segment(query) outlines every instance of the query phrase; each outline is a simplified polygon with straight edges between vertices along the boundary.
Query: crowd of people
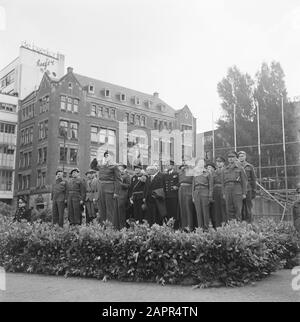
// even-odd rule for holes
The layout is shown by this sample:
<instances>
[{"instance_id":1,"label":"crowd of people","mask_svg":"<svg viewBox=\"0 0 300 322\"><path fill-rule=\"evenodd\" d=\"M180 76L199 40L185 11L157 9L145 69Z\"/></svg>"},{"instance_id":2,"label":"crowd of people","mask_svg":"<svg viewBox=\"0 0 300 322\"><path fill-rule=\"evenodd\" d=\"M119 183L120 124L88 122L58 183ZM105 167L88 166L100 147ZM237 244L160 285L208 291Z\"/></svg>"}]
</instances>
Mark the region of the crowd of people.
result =
<instances>
[{"instance_id":1,"label":"crowd of people","mask_svg":"<svg viewBox=\"0 0 300 322\"><path fill-rule=\"evenodd\" d=\"M130 175L125 164L114 164L108 151L106 151L103 160L98 164L97 160L93 160L91 167L85 174L85 178L81 178L79 169L75 168L70 171L70 178L65 180L62 169L56 170L56 179L52 186L52 212L53 224L64 225L64 218L65 208L67 208L68 220L71 225L81 225L85 213L85 223L88 224L95 220L99 222L110 221L115 228L120 229L126 226L130 220L141 222L145 220L151 225L155 224L162 224L171 218L175 219L175 228L179 228L192 230L197 227L208 229L211 224L215 228L232 219L252 221L252 201L255 197L256 185L256 179L254 167L246 161L246 153L242 151L238 153L230 152L227 156L227 164L224 157L217 157L215 163L200 159L195 162L185 162L177 168L172 160L164 171L160 171L157 165L150 165L145 169L139 164L134 165L134 174ZM24 204L24 200L20 199L21 204L16 213L15 220L28 219L28 213Z\"/></svg>"}]
</instances>

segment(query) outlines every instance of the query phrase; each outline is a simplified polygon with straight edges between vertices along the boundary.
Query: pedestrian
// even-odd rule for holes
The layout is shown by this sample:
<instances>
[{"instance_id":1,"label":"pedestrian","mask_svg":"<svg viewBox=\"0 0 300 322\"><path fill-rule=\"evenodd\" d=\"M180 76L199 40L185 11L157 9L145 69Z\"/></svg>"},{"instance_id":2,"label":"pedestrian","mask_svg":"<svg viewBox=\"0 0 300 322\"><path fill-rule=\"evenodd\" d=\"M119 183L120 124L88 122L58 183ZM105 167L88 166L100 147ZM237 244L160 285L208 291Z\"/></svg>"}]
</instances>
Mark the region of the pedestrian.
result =
<instances>
[{"instance_id":1,"label":"pedestrian","mask_svg":"<svg viewBox=\"0 0 300 322\"><path fill-rule=\"evenodd\" d=\"M121 179L120 172L118 166L114 163L110 154L107 150L104 154L104 157L100 166L99 167L99 173L98 177L99 181L99 195L98 193L99 207L100 223L102 223L107 220L107 221L111 222L113 226L117 229L119 228L119 215L117 202L117 198L119 198Z\"/></svg>"},{"instance_id":2,"label":"pedestrian","mask_svg":"<svg viewBox=\"0 0 300 322\"><path fill-rule=\"evenodd\" d=\"M57 224L61 227L63 227L64 221L64 215L65 207L67 202L67 198L66 194L67 190L67 183L65 179L64 181L63 175L63 171L59 168L56 172L56 177L55 182L52 186L51 196L52 204L52 221L54 225Z\"/></svg>"},{"instance_id":3,"label":"pedestrian","mask_svg":"<svg viewBox=\"0 0 300 322\"><path fill-rule=\"evenodd\" d=\"M175 171L175 165L174 161L171 160L166 173L164 176L165 192L166 200L165 198L167 213L167 219L174 218L177 222L179 219L179 202L178 198L179 182L179 175L177 171Z\"/></svg>"},{"instance_id":4,"label":"pedestrian","mask_svg":"<svg viewBox=\"0 0 300 322\"><path fill-rule=\"evenodd\" d=\"M197 218L197 227L201 227L205 230L209 229L210 209L210 204L213 200L213 178L211 172L207 170L208 163L205 165L204 159L200 159L197 163L194 169L194 173L192 185L192 196L195 207Z\"/></svg>"},{"instance_id":5,"label":"pedestrian","mask_svg":"<svg viewBox=\"0 0 300 322\"><path fill-rule=\"evenodd\" d=\"M293 223L296 230L300 233L300 183L298 183L296 187L296 198L297 198L293 206Z\"/></svg>"},{"instance_id":6,"label":"pedestrian","mask_svg":"<svg viewBox=\"0 0 300 322\"><path fill-rule=\"evenodd\" d=\"M17 209L15 213L13 221L22 222L20 221L25 220L30 223L32 218L31 217L31 210L27 208L27 203L25 199L21 197L18 198Z\"/></svg>"},{"instance_id":7,"label":"pedestrian","mask_svg":"<svg viewBox=\"0 0 300 322\"><path fill-rule=\"evenodd\" d=\"M96 177L96 172L94 169L90 169L85 173L87 177L85 181L86 189L85 208L86 220L86 224L88 224L91 222L97 217L96 212L96 205L98 198L98 180Z\"/></svg>"},{"instance_id":8,"label":"pedestrian","mask_svg":"<svg viewBox=\"0 0 300 322\"><path fill-rule=\"evenodd\" d=\"M180 223L180 227L183 229L187 228L192 231L196 227L197 223L197 219L195 207L193 201L192 194L193 172L193 168L191 164L184 164L179 167L179 189L178 193L179 203L179 207L180 215L179 213Z\"/></svg>"},{"instance_id":9,"label":"pedestrian","mask_svg":"<svg viewBox=\"0 0 300 322\"><path fill-rule=\"evenodd\" d=\"M155 223L161 225L167 216L167 212L165 202L164 180L164 176L158 169L157 165L153 165L147 167L146 171L148 176L146 183L145 198L147 207L146 214L146 218L150 226Z\"/></svg>"},{"instance_id":10,"label":"pedestrian","mask_svg":"<svg viewBox=\"0 0 300 322\"><path fill-rule=\"evenodd\" d=\"M246 197L247 187L247 177L245 172L242 166L238 164L237 159L237 153L234 151L228 153L228 165L224 167L221 177L222 187L222 193L225 200L226 205L226 209L227 215L229 220L234 219L241 221L242 219L242 211L243 201Z\"/></svg>"},{"instance_id":11,"label":"pedestrian","mask_svg":"<svg viewBox=\"0 0 300 322\"><path fill-rule=\"evenodd\" d=\"M131 179L131 183L129 188L129 192L128 192L130 203L132 206L132 210L131 217L134 221L138 221L141 223L144 218L145 220L145 209L143 209L145 204L146 184L147 178L146 173L142 171L142 166L138 164L134 166L134 171L135 173Z\"/></svg>"},{"instance_id":12,"label":"pedestrian","mask_svg":"<svg viewBox=\"0 0 300 322\"><path fill-rule=\"evenodd\" d=\"M246 152L242 151L241 150L238 154L238 158L240 163L244 169L247 176L248 181L247 188L247 192L246 197L243 202L242 215L242 219L250 223L253 221L253 216L252 212L253 202L252 202L256 195L256 176L255 171L253 165L249 163L246 160L246 156L247 158Z\"/></svg>"},{"instance_id":13,"label":"pedestrian","mask_svg":"<svg viewBox=\"0 0 300 322\"><path fill-rule=\"evenodd\" d=\"M213 173L213 201L214 201L211 205L211 218L212 224L214 228L220 227L222 224L227 222L226 207L225 200L223 196L222 189L222 185L221 178L223 169L225 165L225 159L220 156L216 158L216 169Z\"/></svg>"},{"instance_id":14,"label":"pedestrian","mask_svg":"<svg viewBox=\"0 0 300 322\"><path fill-rule=\"evenodd\" d=\"M71 225L82 225L82 210L84 203L86 195L86 191L85 184L83 180L79 175L81 171L77 168L73 168L70 172L70 178L67 184L67 203L68 215L68 219Z\"/></svg>"},{"instance_id":15,"label":"pedestrian","mask_svg":"<svg viewBox=\"0 0 300 322\"><path fill-rule=\"evenodd\" d=\"M118 166L120 173L121 180L120 187L119 197L117 200L118 204L119 222L119 227L120 229L126 226L126 214L128 210L129 205L128 194L128 190L130 186L131 179L129 175L126 170L127 166L123 164L119 164Z\"/></svg>"}]
</instances>

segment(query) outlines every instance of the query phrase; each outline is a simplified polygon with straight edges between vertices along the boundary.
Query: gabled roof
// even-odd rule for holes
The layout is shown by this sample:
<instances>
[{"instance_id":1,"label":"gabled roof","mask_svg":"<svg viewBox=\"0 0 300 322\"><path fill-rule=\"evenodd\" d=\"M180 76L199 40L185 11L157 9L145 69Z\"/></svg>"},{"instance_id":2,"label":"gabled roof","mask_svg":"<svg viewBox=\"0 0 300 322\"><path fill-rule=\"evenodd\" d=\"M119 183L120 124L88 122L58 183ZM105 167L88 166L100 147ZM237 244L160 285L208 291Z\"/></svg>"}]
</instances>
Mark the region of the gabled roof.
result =
<instances>
[{"instance_id":1,"label":"gabled roof","mask_svg":"<svg viewBox=\"0 0 300 322\"><path fill-rule=\"evenodd\" d=\"M154 96L155 95L148 94L117 85L106 82L96 79L73 73L79 82L83 87L87 87L89 85L93 85L94 89L95 97L106 98L101 94L104 89L109 89L111 92L111 100L116 102L121 103L118 97L119 94L126 94L126 105L133 105L132 98L139 97L141 104L137 107L145 110L159 112L156 106L160 104L165 106L165 112L162 114L170 115L174 117L175 109L170 106L158 97ZM151 108L149 110L145 105L145 101L150 101L153 103Z\"/></svg>"}]
</instances>

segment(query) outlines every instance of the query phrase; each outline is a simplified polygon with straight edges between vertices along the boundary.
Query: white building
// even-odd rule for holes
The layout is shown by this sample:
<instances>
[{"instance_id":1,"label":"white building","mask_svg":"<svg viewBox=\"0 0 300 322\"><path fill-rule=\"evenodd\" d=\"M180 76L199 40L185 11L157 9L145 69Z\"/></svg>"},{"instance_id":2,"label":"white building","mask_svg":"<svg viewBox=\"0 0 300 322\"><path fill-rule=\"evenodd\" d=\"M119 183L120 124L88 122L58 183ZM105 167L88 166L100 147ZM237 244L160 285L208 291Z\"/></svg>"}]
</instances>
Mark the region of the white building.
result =
<instances>
[{"instance_id":1,"label":"white building","mask_svg":"<svg viewBox=\"0 0 300 322\"><path fill-rule=\"evenodd\" d=\"M13 190L14 174L16 154L17 123L17 119L18 97L6 94L0 94L0 201L4 201L10 204L13 198Z\"/></svg>"}]
</instances>

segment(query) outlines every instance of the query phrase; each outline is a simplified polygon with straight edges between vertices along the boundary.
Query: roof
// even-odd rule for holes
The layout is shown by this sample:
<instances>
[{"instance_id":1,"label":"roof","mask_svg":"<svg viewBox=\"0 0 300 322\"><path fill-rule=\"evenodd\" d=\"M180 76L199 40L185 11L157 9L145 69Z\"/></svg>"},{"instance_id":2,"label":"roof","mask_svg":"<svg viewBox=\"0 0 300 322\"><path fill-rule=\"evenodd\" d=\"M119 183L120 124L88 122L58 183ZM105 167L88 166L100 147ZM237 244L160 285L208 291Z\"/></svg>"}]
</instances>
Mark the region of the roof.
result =
<instances>
[{"instance_id":1,"label":"roof","mask_svg":"<svg viewBox=\"0 0 300 322\"><path fill-rule=\"evenodd\" d=\"M109 89L111 92L111 97L113 101L115 100L120 103L118 96L120 94L126 94L126 105L130 104L135 105L131 100L132 98L137 97L140 99L141 103L142 104L138 106L146 110L148 109L145 104L146 101L150 101L153 103L151 109L157 112L161 112L155 108L160 104L165 106L165 110L164 114L169 115L175 116L175 109L170 106L158 97L154 96L154 95L141 92L121 86L113 84L99 80L74 73L74 75L82 86L85 87L89 85L93 85L94 87L95 96L103 98L103 94L102 96L101 93L104 89Z\"/></svg>"}]
</instances>

